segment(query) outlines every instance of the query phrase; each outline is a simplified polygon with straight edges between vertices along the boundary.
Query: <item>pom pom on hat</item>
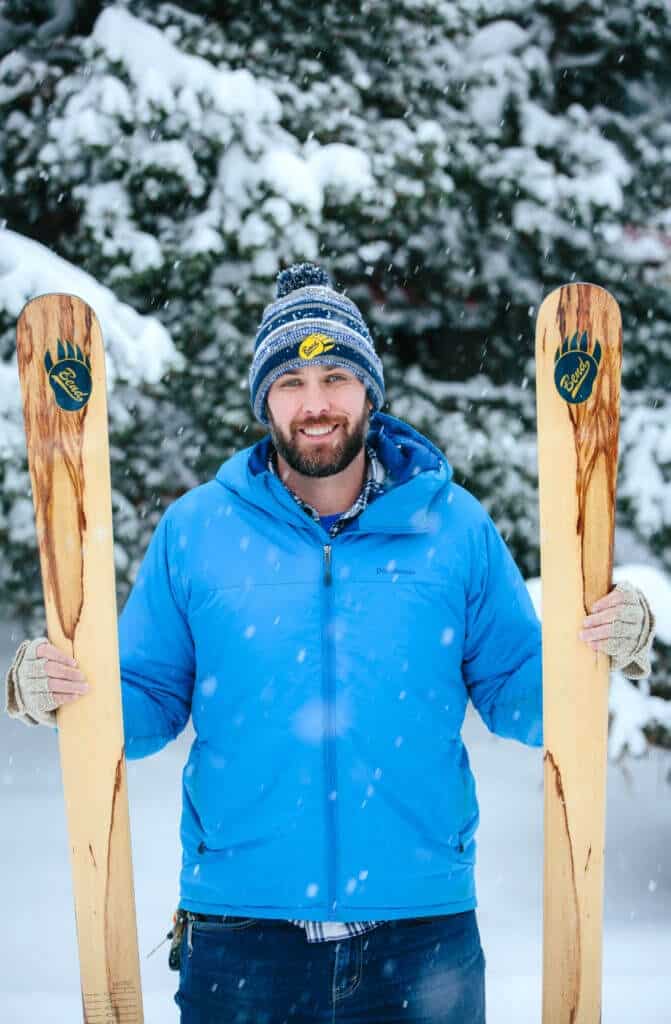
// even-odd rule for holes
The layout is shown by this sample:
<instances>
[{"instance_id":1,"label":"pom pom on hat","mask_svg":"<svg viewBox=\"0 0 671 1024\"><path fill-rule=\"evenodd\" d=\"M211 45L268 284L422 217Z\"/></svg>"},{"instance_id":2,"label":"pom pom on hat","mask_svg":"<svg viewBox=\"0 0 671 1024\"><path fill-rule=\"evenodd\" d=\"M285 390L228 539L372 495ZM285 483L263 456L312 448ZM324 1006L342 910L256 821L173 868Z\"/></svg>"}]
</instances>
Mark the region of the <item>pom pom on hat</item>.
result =
<instances>
[{"instance_id":1,"label":"pom pom on hat","mask_svg":"<svg viewBox=\"0 0 671 1024\"><path fill-rule=\"evenodd\" d=\"M360 379L365 386L374 411L378 411L384 403L384 377L382 364L375 350L373 340L358 308L353 301L333 288L329 275L320 267L311 263L299 263L281 271L277 276L277 299L265 308L255 341L255 348L249 379L251 404L256 418L263 424L268 424L266 402L267 394L274 381L291 369L299 369L308 365L335 365L344 367Z\"/></svg>"},{"instance_id":2,"label":"pom pom on hat","mask_svg":"<svg viewBox=\"0 0 671 1024\"><path fill-rule=\"evenodd\" d=\"M277 287L277 298L281 298L291 292L300 288L312 285L318 285L332 288L332 284L328 274L318 265L307 263L296 264L280 272L276 277Z\"/></svg>"}]
</instances>

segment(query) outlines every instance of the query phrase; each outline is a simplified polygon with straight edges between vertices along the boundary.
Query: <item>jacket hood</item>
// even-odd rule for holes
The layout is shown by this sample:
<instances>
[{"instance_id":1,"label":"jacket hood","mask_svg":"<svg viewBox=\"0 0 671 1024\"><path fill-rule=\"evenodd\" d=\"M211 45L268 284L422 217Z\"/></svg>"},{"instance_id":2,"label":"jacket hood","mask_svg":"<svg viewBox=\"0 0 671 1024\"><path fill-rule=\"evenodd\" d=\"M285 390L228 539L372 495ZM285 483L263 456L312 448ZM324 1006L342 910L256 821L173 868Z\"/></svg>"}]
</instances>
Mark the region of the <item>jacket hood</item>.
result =
<instances>
[{"instance_id":1,"label":"jacket hood","mask_svg":"<svg viewBox=\"0 0 671 1024\"><path fill-rule=\"evenodd\" d=\"M376 451L393 485L390 491L394 496L393 507L385 502L386 494L378 498L363 512L368 527L375 529L397 529L403 532L414 532L428 529L426 519L428 508L451 482L453 475L452 468L443 453L427 438L405 422L390 415L378 412L371 419L367 441ZM221 465L215 478L223 487L237 495L241 499L278 515L277 502L298 522L309 525L309 521L280 480L268 470L267 463L272 442L269 433L255 444L236 453Z\"/></svg>"}]
</instances>

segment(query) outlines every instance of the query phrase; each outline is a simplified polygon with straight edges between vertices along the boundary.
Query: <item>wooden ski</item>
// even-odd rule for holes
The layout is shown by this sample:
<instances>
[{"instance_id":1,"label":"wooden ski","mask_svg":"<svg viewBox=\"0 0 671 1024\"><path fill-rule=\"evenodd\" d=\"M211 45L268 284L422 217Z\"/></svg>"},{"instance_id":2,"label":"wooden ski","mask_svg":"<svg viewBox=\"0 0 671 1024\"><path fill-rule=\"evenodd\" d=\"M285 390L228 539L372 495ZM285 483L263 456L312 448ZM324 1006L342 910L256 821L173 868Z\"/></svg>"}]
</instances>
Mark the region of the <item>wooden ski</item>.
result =
<instances>
[{"instance_id":1,"label":"wooden ski","mask_svg":"<svg viewBox=\"0 0 671 1024\"><path fill-rule=\"evenodd\" d=\"M543 1008L543 1024L597 1024L601 1019L603 868L604 863L609 661L605 654L591 650L578 636L593 603L611 590L617 465L622 338L620 310L612 295L598 286L580 283L561 287L546 297L538 313L536 341L538 442L542 591L545 813Z\"/></svg>"},{"instance_id":2,"label":"wooden ski","mask_svg":"<svg viewBox=\"0 0 671 1024\"><path fill-rule=\"evenodd\" d=\"M120 686L104 353L100 328L94 312L81 298L66 294L48 294L29 301L22 311L17 324L17 355L49 640L76 659L92 689L85 698L59 708L57 715L62 773L70 843L84 1024L141 1024L143 1019L133 883Z\"/></svg>"}]
</instances>

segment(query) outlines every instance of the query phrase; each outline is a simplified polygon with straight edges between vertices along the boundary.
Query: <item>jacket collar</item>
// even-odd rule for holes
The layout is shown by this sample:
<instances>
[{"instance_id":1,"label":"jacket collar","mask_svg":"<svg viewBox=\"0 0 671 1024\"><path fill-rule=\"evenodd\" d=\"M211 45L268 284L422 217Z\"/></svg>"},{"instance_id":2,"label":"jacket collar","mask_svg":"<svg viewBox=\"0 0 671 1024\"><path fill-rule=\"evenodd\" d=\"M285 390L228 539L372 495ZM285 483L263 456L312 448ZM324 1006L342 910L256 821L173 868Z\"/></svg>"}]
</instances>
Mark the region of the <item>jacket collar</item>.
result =
<instances>
[{"instance_id":1,"label":"jacket collar","mask_svg":"<svg viewBox=\"0 0 671 1024\"><path fill-rule=\"evenodd\" d=\"M393 485L387 493L378 497L355 521L360 532L424 532L430 529L433 518L430 510L438 495L452 481L452 469L444 455L431 441L405 422L387 414L377 412L372 418L367 440L375 449ZM302 511L278 478L269 472L267 464L271 443L269 434L255 444L237 453L223 463L216 475L217 481L245 501L262 508L267 513L281 514L294 525L314 530L318 528Z\"/></svg>"}]
</instances>

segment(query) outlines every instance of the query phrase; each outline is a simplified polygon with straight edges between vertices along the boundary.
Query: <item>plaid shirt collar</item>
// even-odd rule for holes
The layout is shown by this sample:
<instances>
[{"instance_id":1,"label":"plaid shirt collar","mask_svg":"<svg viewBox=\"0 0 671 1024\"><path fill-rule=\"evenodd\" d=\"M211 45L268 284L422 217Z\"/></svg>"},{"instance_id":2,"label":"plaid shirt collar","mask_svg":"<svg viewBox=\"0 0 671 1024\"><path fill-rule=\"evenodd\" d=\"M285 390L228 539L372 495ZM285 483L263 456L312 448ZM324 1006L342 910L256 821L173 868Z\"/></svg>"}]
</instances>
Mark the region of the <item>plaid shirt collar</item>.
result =
<instances>
[{"instance_id":1,"label":"plaid shirt collar","mask_svg":"<svg viewBox=\"0 0 671 1024\"><path fill-rule=\"evenodd\" d=\"M364 511L368 504L386 490L389 485L386 471L374 448L368 442L366 446L367 466L367 472L363 487L358 497L349 509L341 514L328 530L330 536L334 537L343 530L349 521ZM288 488L286 488L300 507L316 522L320 523L320 516L317 510L304 501ZM268 470L280 479L276 466L276 451L271 443L268 458Z\"/></svg>"}]
</instances>

